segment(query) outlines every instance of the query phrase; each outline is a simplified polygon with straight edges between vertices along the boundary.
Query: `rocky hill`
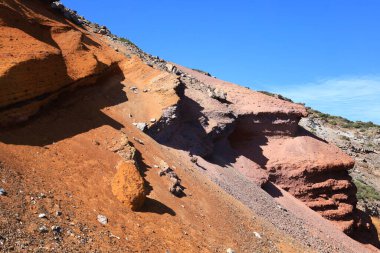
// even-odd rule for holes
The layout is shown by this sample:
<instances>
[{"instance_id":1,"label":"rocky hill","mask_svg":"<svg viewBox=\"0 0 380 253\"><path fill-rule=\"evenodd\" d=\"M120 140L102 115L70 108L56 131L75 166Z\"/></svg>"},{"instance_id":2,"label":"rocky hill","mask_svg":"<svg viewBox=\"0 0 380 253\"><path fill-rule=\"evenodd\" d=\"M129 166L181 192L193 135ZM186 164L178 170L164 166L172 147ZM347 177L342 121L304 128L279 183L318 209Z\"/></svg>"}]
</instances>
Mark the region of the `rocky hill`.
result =
<instances>
[{"instance_id":1,"label":"rocky hill","mask_svg":"<svg viewBox=\"0 0 380 253\"><path fill-rule=\"evenodd\" d=\"M78 252L376 252L379 245L376 228L368 216L357 208L357 189L349 174L355 163L346 153L299 125L300 120L309 114L304 106L270 96L217 79L208 74L179 65L145 53L128 40L112 34L107 27L93 23L56 1L30 0L5 0L0 3L0 124L0 249L5 252Z\"/></svg>"}]
</instances>

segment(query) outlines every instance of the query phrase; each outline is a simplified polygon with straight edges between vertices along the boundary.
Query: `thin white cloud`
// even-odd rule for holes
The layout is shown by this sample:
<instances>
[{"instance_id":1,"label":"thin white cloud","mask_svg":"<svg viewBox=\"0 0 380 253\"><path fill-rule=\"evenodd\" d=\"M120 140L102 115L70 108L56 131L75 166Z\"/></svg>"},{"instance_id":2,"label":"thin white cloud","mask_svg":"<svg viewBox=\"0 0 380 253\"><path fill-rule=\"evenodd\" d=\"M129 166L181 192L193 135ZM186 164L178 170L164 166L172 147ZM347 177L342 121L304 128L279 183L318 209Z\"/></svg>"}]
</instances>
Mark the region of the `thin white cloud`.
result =
<instances>
[{"instance_id":1,"label":"thin white cloud","mask_svg":"<svg viewBox=\"0 0 380 253\"><path fill-rule=\"evenodd\" d=\"M288 87L279 87L274 92L279 93L294 100L296 102L301 102L306 103L306 105L323 112L345 117L352 120L372 121L376 123L380 124L380 76L362 77L322 80L318 82L292 86Z\"/></svg>"}]
</instances>

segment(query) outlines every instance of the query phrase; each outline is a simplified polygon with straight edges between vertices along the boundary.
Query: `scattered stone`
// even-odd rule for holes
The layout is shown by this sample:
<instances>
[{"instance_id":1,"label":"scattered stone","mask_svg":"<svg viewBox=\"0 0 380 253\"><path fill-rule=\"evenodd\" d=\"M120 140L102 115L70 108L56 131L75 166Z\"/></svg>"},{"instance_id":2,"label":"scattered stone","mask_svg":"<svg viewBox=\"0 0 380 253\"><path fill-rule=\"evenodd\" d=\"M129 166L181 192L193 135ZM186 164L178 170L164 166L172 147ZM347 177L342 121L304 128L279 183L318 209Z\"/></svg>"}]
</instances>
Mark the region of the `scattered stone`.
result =
<instances>
[{"instance_id":1,"label":"scattered stone","mask_svg":"<svg viewBox=\"0 0 380 253\"><path fill-rule=\"evenodd\" d=\"M140 122L136 124L136 127L140 130L144 132L146 130L147 124L143 122Z\"/></svg>"},{"instance_id":2,"label":"scattered stone","mask_svg":"<svg viewBox=\"0 0 380 253\"><path fill-rule=\"evenodd\" d=\"M233 249L229 248L225 251L228 253L235 253L235 251Z\"/></svg>"},{"instance_id":3,"label":"scattered stone","mask_svg":"<svg viewBox=\"0 0 380 253\"><path fill-rule=\"evenodd\" d=\"M51 227L51 229L54 233L58 234L62 232L62 228L59 226L55 226L55 225Z\"/></svg>"},{"instance_id":4,"label":"scattered stone","mask_svg":"<svg viewBox=\"0 0 380 253\"><path fill-rule=\"evenodd\" d=\"M287 209L286 209L280 205L277 205L278 208L283 211L287 212Z\"/></svg>"},{"instance_id":5,"label":"scattered stone","mask_svg":"<svg viewBox=\"0 0 380 253\"><path fill-rule=\"evenodd\" d=\"M7 192L2 188L0 188L0 196L6 196L7 194Z\"/></svg>"},{"instance_id":6,"label":"scattered stone","mask_svg":"<svg viewBox=\"0 0 380 253\"><path fill-rule=\"evenodd\" d=\"M183 191L181 187L182 186L171 186L169 189L170 192L174 195L178 197L182 196L183 195Z\"/></svg>"},{"instance_id":7,"label":"scattered stone","mask_svg":"<svg viewBox=\"0 0 380 253\"><path fill-rule=\"evenodd\" d=\"M60 211L56 211L55 215L57 216L61 216L62 214L62 212Z\"/></svg>"},{"instance_id":8,"label":"scattered stone","mask_svg":"<svg viewBox=\"0 0 380 253\"><path fill-rule=\"evenodd\" d=\"M168 63L165 65L168 71L171 72L176 72L177 70L176 66L175 66L172 64Z\"/></svg>"},{"instance_id":9,"label":"scattered stone","mask_svg":"<svg viewBox=\"0 0 380 253\"><path fill-rule=\"evenodd\" d=\"M4 237L0 236L0 245L4 245L6 240Z\"/></svg>"},{"instance_id":10,"label":"scattered stone","mask_svg":"<svg viewBox=\"0 0 380 253\"><path fill-rule=\"evenodd\" d=\"M134 140L141 144L144 144L144 142L140 139L133 137Z\"/></svg>"},{"instance_id":11,"label":"scattered stone","mask_svg":"<svg viewBox=\"0 0 380 253\"><path fill-rule=\"evenodd\" d=\"M102 28L103 29L100 29L98 33L102 35L106 35L107 34L107 30Z\"/></svg>"},{"instance_id":12,"label":"scattered stone","mask_svg":"<svg viewBox=\"0 0 380 253\"><path fill-rule=\"evenodd\" d=\"M151 124L152 123L156 122L156 120L157 119L153 118L151 119L150 120Z\"/></svg>"},{"instance_id":13,"label":"scattered stone","mask_svg":"<svg viewBox=\"0 0 380 253\"><path fill-rule=\"evenodd\" d=\"M115 235L111 233L110 233L109 237L111 238L115 238L119 240L120 240L120 237Z\"/></svg>"},{"instance_id":14,"label":"scattered stone","mask_svg":"<svg viewBox=\"0 0 380 253\"><path fill-rule=\"evenodd\" d=\"M38 229L40 233L47 233L48 232L48 228L47 227L43 225L44 226L39 227L39 229Z\"/></svg>"},{"instance_id":15,"label":"scattered stone","mask_svg":"<svg viewBox=\"0 0 380 253\"><path fill-rule=\"evenodd\" d=\"M262 238L261 235L257 232L253 232L256 237L260 239Z\"/></svg>"},{"instance_id":16,"label":"scattered stone","mask_svg":"<svg viewBox=\"0 0 380 253\"><path fill-rule=\"evenodd\" d=\"M211 88L209 87L207 91L209 97L212 98L216 99L222 102L225 102L227 99L227 93L221 90L222 89L215 88Z\"/></svg>"},{"instance_id":17,"label":"scattered stone","mask_svg":"<svg viewBox=\"0 0 380 253\"><path fill-rule=\"evenodd\" d=\"M163 172L165 173L171 168L169 166L165 161L161 160L160 163L159 167L160 167Z\"/></svg>"},{"instance_id":18,"label":"scattered stone","mask_svg":"<svg viewBox=\"0 0 380 253\"><path fill-rule=\"evenodd\" d=\"M41 213L37 216L42 219L43 218L47 218L46 214L45 213Z\"/></svg>"},{"instance_id":19,"label":"scattered stone","mask_svg":"<svg viewBox=\"0 0 380 253\"><path fill-rule=\"evenodd\" d=\"M106 216L102 215L99 214L97 217L98 222L102 224L102 225L106 225L108 222L108 218Z\"/></svg>"},{"instance_id":20,"label":"scattered stone","mask_svg":"<svg viewBox=\"0 0 380 253\"><path fill-rule=\"evenodd\" d=\"M121 161L117 166L117 172L114 177L112 183L112 191L116 198L132 210L135 211L141 208L146 198L146 190L144 186L144 181L138 170L137 166L132 162L127 162Z\"/></svg>"},{"instance_id":21,"label":"scattered stone","mask_svg":"<svg viewBox=\"0 0 380 253\"><path fill-rule=\"evenodd\" d=\"M61 2L60 4L60 1L55 1L51 3L51 8L61 10L59 11L63 11L65 7L64 6Z\"/></svg>"},{"instance_id":22,"label":"scattered stone","mask_svg":"<svg viewBox=\"0 0 380 253\"><path fill-rule=\"evenodd\" d=\"M192 156L190 160L191 162L196 164L198 160L197 161L197 157Z\"/></svg>"}]
</instances>

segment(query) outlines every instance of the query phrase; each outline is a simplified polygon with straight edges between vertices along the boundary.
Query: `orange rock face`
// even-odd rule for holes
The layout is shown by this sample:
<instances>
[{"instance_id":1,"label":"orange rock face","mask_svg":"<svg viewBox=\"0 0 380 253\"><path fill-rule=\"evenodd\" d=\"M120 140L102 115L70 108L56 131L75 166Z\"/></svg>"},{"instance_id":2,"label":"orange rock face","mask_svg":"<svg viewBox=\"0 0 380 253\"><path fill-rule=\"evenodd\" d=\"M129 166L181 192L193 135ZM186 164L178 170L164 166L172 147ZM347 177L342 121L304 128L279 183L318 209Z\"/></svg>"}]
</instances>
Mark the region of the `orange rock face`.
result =
<instances>
[{"instance_id":1,"label":"orange rock face","mask_svg":"<svg viewBox=\"0 0 380 253\"><path fill-rule=\"evenodd\" d=\"M113 179L112 184L112 191L116 198L132 210L137 210L141 208L144 203L146 197L146 193L144 185L144 181L139 172L136 166L133 162L127 162L121 161L117 166L117 171Z\"/></svg>"},{"instance_id":2,"label":"orange rock face","mask_svg":"<svg viewBox=\"0 0 380 253\"><path fill-rule=\"evenodd\" d=\"M79 86L95 82L98 75L106 70L109 66L121 59L114 51L92 36L86 33L64 19L57 16L43 4L37 1L27 1L7 0L0 3L0 35L1 53L0 76L0 121L2 125L12 122L23 121L36 112L42 106L63 92Z\"/></svg>"}]
</instances>

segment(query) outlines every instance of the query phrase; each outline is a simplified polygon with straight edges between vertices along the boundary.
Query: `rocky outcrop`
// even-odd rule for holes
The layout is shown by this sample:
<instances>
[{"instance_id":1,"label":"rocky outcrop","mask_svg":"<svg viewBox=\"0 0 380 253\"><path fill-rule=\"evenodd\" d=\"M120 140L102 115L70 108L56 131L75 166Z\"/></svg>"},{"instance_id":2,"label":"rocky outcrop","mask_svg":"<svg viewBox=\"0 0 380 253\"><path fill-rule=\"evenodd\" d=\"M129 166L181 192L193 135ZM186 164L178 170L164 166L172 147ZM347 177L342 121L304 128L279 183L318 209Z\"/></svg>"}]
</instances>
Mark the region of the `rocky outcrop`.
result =
<instances>
[{"instance_id":1,"label":"rocky outcrop","mask_svg":"<svg viewBox=\"0 0 380 253\"><path fill-rule=\"evenodd\" d=\"M299 136L294 138L269 139L266 147L263 147L263 154L267 157L268 161L265 166L269 174L269 180L277 184L305 203L312 209L318 212L324 217L335 222L345 233L352 233L355 218L354 211L356 204L356 189L351 180L348 171L354 164L353 160L344 154L336 147L309 136Z\"/></svg>"},{"instance_id":2,"label":"rocky outcrop","mask_svg":"<svg viewBox=\"0 0 380 253\"><path fill-rule=\"evenodd\" d=\"M66 20L55 15L48 5L38 1L27 1L8 0L0 2L0 41L2 53L0 71L0 121L2 125L13 122L23 121L38 111L40 107L49 102L63 92L71 90L76 87L94 83L99 75L103 73L114 63L121 59L114 51L95 38Z\"/></svg>"},{"instance_id":3,"label":"rocky outcrop","mask_svg":"<svg viewBox=\"0 0 380 253\"><path fill-rule=\"evenodd\" d=\"M289 192L324 217L332 221L342 230L347 233L351 233L355 227L356 190L347 171L354 166L354 161L336 147L319 139L298 126L299 120L307 115L306 109L301 105L275 98L229 83L214 78L181 66L177 65L184 88L176 108L172 113L170 121L160 119L160 132L154 123L148 131L155 139L164 144L189 151L191 155L201 156L209 162L222 166L231 165L253 182L264 186L266 182L271 181ZM210 89L223 94L223 100L210 95Z\"/></svg>"}]
</instances>

